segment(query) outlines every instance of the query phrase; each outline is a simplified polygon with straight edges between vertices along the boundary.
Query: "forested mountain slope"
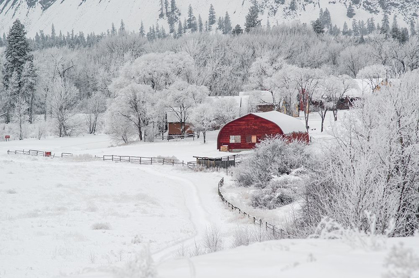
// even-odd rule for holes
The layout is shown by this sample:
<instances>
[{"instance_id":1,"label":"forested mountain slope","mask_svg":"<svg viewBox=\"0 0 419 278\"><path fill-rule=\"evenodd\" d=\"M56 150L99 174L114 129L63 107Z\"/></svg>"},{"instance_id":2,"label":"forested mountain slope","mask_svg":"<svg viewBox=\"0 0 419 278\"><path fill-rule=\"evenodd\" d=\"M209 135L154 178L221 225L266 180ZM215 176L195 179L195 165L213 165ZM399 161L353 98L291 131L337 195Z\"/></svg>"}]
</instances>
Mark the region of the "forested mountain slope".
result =
<instances>
[{"instance_id":1,"label":"forested mountain slope","mask_svg":"<svg viewBox=\"0 0 419 278\"><path fill-rule=\"evenodd\" d=\"M171 5L172 0L0 0L0 34L6 33L15 19L20 19L27 28L29 36L34 36L40 29L49 34L53 23L56 30L66 33L71 31L89 33L93 32L98 33L105 32L110 29L113 23L118 27L122 19L129 31L138 31L142 21L147 31L150 26L158 24L168 29L168 21L165 12L161 13L161 6ZM264 26L269 22L272 26L282 22L287 22L297 20L301 22L308 23L318 18L321 9L328 9L331 15L332 23L342 29L345 21L350 26L353 19L365 21L369 18L374 17L376 23L381 22L384 12L392 16L397 15L399 24L408 25L412 21L416 22L419 12L419 1L409 0L257 0L260 10L260 17ZM223 16L228 12L233 25L239 24L243 26L246 15L253 1L249 0L175 0L176 5L180 12L179 20L183 21L188 15L188 8L190 4L196 17L201 16L204 24L208 20L210 5L214 6L216 18ZM352 17L348 17L348 9L351 5L354 13L349 13Z\"/></svg>"}]
</instances>

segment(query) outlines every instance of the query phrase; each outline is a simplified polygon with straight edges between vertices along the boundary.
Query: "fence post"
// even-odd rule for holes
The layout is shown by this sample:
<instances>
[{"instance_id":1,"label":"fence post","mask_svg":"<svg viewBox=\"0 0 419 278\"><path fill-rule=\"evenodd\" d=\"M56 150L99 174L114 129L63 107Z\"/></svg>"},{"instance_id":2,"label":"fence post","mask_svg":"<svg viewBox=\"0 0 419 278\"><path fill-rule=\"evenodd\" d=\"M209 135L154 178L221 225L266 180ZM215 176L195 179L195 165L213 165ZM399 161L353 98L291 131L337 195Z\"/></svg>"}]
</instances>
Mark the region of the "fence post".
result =
<instances>
[{"instance_id":1,"label":"fence post","mask_svg":"<svg viewBox=\"0 0 419 278\"><path fill-rule=\"evenodd\" d=\"M153 158L151 156L151 166L153 163Z\"/></svg>"},{"instance_id":2,"label":"fence post","mask_svg":"<svg viewBox=\"0 0 419 278\"><path fill-rule=\"evenodd\" d=\"M140 157L139 163L142 164L142 157Z\"/></svg>"},{"instance_id":3,"label":"fence post","mask_svg":"<svg viewBox=\"0 0 419 278\"><path fill-rule=\"evenodd\" d=\"M112 155L112 161L114 161L114 155Z\"/></svg>"},{"instance_id":4,"label":"fence post","mask_svg":"<svg viewBox=\"0 0 419 278\"><path fill-rule=\"evenodd\" d=\"M165 163L165 159L163 157L163 166Z\"/></svg>"},{"instance_id":5,"label":"fence post","mask_svg":"<svg viewBox=\"0 0 419 278\"><path fill-rule=\"evenodd\" d=\"M275 237L275 227L276 226L272 225L273 236Z\"/></svg>"},{"instance_id":6,"label":"fence post","mask_svg":"<svg viewBox=\"0 0 419 278\"><path fill-rule=\"evenodd\" d=\"M268 228L268 222L265 222L266 230L267 232Z\"/></svg>"},{"instance_id":7,"label":"fence post","mask_svg":"<svg viewBox=\"0 0 419 278\"><path fill-rule=\"evenodd\" d=\"M262 225L262 219L260 219L260 228Z\"/></svg>"},{"instance_id":8,"label":"fence post","mask_svg":"<svg viewBox=\"0 0 419 278\"><path fill-rule=\"evenodd\" d=\"M256 218L254 217L253 216L254 224L256 224Z\"/></svg>"},{"instance_id":9,"label":"fence post","mask_svg":"<svg viewBox=\"0 0 419 278\"><path fill-rule=\"evenodd\" d=\"M129 162L131 162L131 156L129 156Z\"/></svg>"}]
</instances>

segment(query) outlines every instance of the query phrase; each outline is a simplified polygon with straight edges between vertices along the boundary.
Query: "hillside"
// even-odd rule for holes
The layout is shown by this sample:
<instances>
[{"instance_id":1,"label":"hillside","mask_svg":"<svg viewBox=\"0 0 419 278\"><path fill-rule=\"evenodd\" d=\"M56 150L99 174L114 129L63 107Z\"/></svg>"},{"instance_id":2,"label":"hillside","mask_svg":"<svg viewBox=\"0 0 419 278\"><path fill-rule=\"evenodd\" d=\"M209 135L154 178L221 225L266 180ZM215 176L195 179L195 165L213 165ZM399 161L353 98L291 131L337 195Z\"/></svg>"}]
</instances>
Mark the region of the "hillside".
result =
<instances>
[{"instance_id":1,"label":"hillside","mask_svg":"<svg viewBox=\"0 0 419 278\"><path fill-rule=\"evenodd\" d=\"M138 31L142 20L147 30L152 25L157 23L167 28L167 22L165 18L159 20L160 6L160 0L63 0L0 0L0 34L7 32L14 20L19 19L23 21L27 27L29 36L34 36L37 31L42 30L49 34L53 23L57 31L61 30L65 33L71 31L88 33L93 32L98 33L105 32L111 28L112 22L118 27L122 19L129 31ZM356 20L366 20L373 17L378 24L381 20L385 11L392 16L397 13L399 24L406 25L412 20L416 21L419 11L419 2L402 0L258 0L261 10L262 25L266 25L268 21L273 25L283 22L298 21L305 23L309 23L318 17L320 9L327 9L331 12L332 23L341 28L345 21L349 24L353 19L346 16L348 4L353 2ZM244 24L245 17L251 4L251 0L179 0L175 2L181 12L181 20L187 16L188 7L191 3L196 18L200 14L204 22L208 19L208 14L210 3L214 6L217 18L229 12L233 24ZM295 1L295 10L293 10L291 3Z\"/></svg>"}]
</instances>

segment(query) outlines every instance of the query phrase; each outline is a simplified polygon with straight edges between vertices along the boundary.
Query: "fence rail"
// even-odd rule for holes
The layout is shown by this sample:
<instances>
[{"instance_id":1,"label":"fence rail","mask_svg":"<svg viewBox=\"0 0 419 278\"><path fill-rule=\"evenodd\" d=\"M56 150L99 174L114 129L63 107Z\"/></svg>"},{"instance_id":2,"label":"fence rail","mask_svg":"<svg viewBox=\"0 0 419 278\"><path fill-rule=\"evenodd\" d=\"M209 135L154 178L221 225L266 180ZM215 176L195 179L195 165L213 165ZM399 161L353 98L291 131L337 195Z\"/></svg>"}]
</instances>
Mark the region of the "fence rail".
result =
<instances>
[{"instance_id":1,"label":"fence rail","mask_svg":"<svg viewBox=\"0 0 419 278\"><path fill-rule=\"evenodd\" d=\"M100 157L95 156L95 157L104 161L123 162L138 164L145 165L178 165L186 166L187 164L183 161L179 161L173 158L155 157L128 156L118 155L104 155ZM50 152L43 151L37 150L16 150L12 151L8 150L6 154L20 154L27 155L40 156L55 157L55 155ZM64 158L69 157L75 156L71 153L61 153L58 157Z\"/></svg>"},{"instance_id":2,"label":"fence rail","mask_svg":"<svg viewBox=\"0 0 419 278\"><path fill-rule=\"evenodd\" d=\"M261 228L265 227L266 231L271 231L274 237L280 238L284 238L285 234L284 230L279 228L272 224L267 222L260 218L255 217L244 211L238 207L235 206L227 200L226 199L223 195L221 191L221 188L224 184L224 178L223 178L219 181L218 186L218 194L222 201L232 210L236 210L239 214L243 214L246 218L246 216L254 222L252 223L261 227L259 228Z\"/></svg>"},{"instance_id":3,"label":"fence rail","mask_svg":"<svg viewBox=\"0 0 419 278\"><path fill-rule=\"evenodd\" d=\"M30 150L9 150L8 149L7 154L20 154L24 155L39 156L53 157L56 155L49 152L37 150L32 150L32 149Z\"/></svg>"}]
</instances>

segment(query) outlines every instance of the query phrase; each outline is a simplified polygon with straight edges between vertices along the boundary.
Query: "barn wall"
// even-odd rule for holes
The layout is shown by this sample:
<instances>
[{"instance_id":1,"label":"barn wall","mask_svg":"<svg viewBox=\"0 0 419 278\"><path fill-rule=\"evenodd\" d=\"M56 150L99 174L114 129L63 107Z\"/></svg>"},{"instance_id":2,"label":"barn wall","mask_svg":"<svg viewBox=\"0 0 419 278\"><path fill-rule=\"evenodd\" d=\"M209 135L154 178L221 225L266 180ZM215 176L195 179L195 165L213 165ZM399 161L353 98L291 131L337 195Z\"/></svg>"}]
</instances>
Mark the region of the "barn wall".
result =
<instances>
[{"instance_id":1,"label":"barn wall","mask_svg":"<svg viewBox=\"0 0 419 278\"><path fill-rule=\"evenodd\" d=\"M257 143L264 139L267 135L282 135L283 133L281 129L275 124L267 120L251 114L248 115L243 117L235 120L227 124L220 132L218 136L217 148L219 149L223 145L228 145L230 150L235 150L251 149L255 147L255 143L246 143L246 135L256 135L257 139ZM241 135L241 143L230 143L230 135Z\"/></svg>"},{"instance_id":2,"label":"barn wall","mask_svg":"<svg viewBox=\"0 0 419 278\"><path fill-rule=\"evenodd\" d=\"M181 135L181 124L179 123L168 123L168 135ZM193 134L193 131L190 124L186 123L185 126L185 130L186 130L185 134Z\"/></svg>"}]
</instances>

